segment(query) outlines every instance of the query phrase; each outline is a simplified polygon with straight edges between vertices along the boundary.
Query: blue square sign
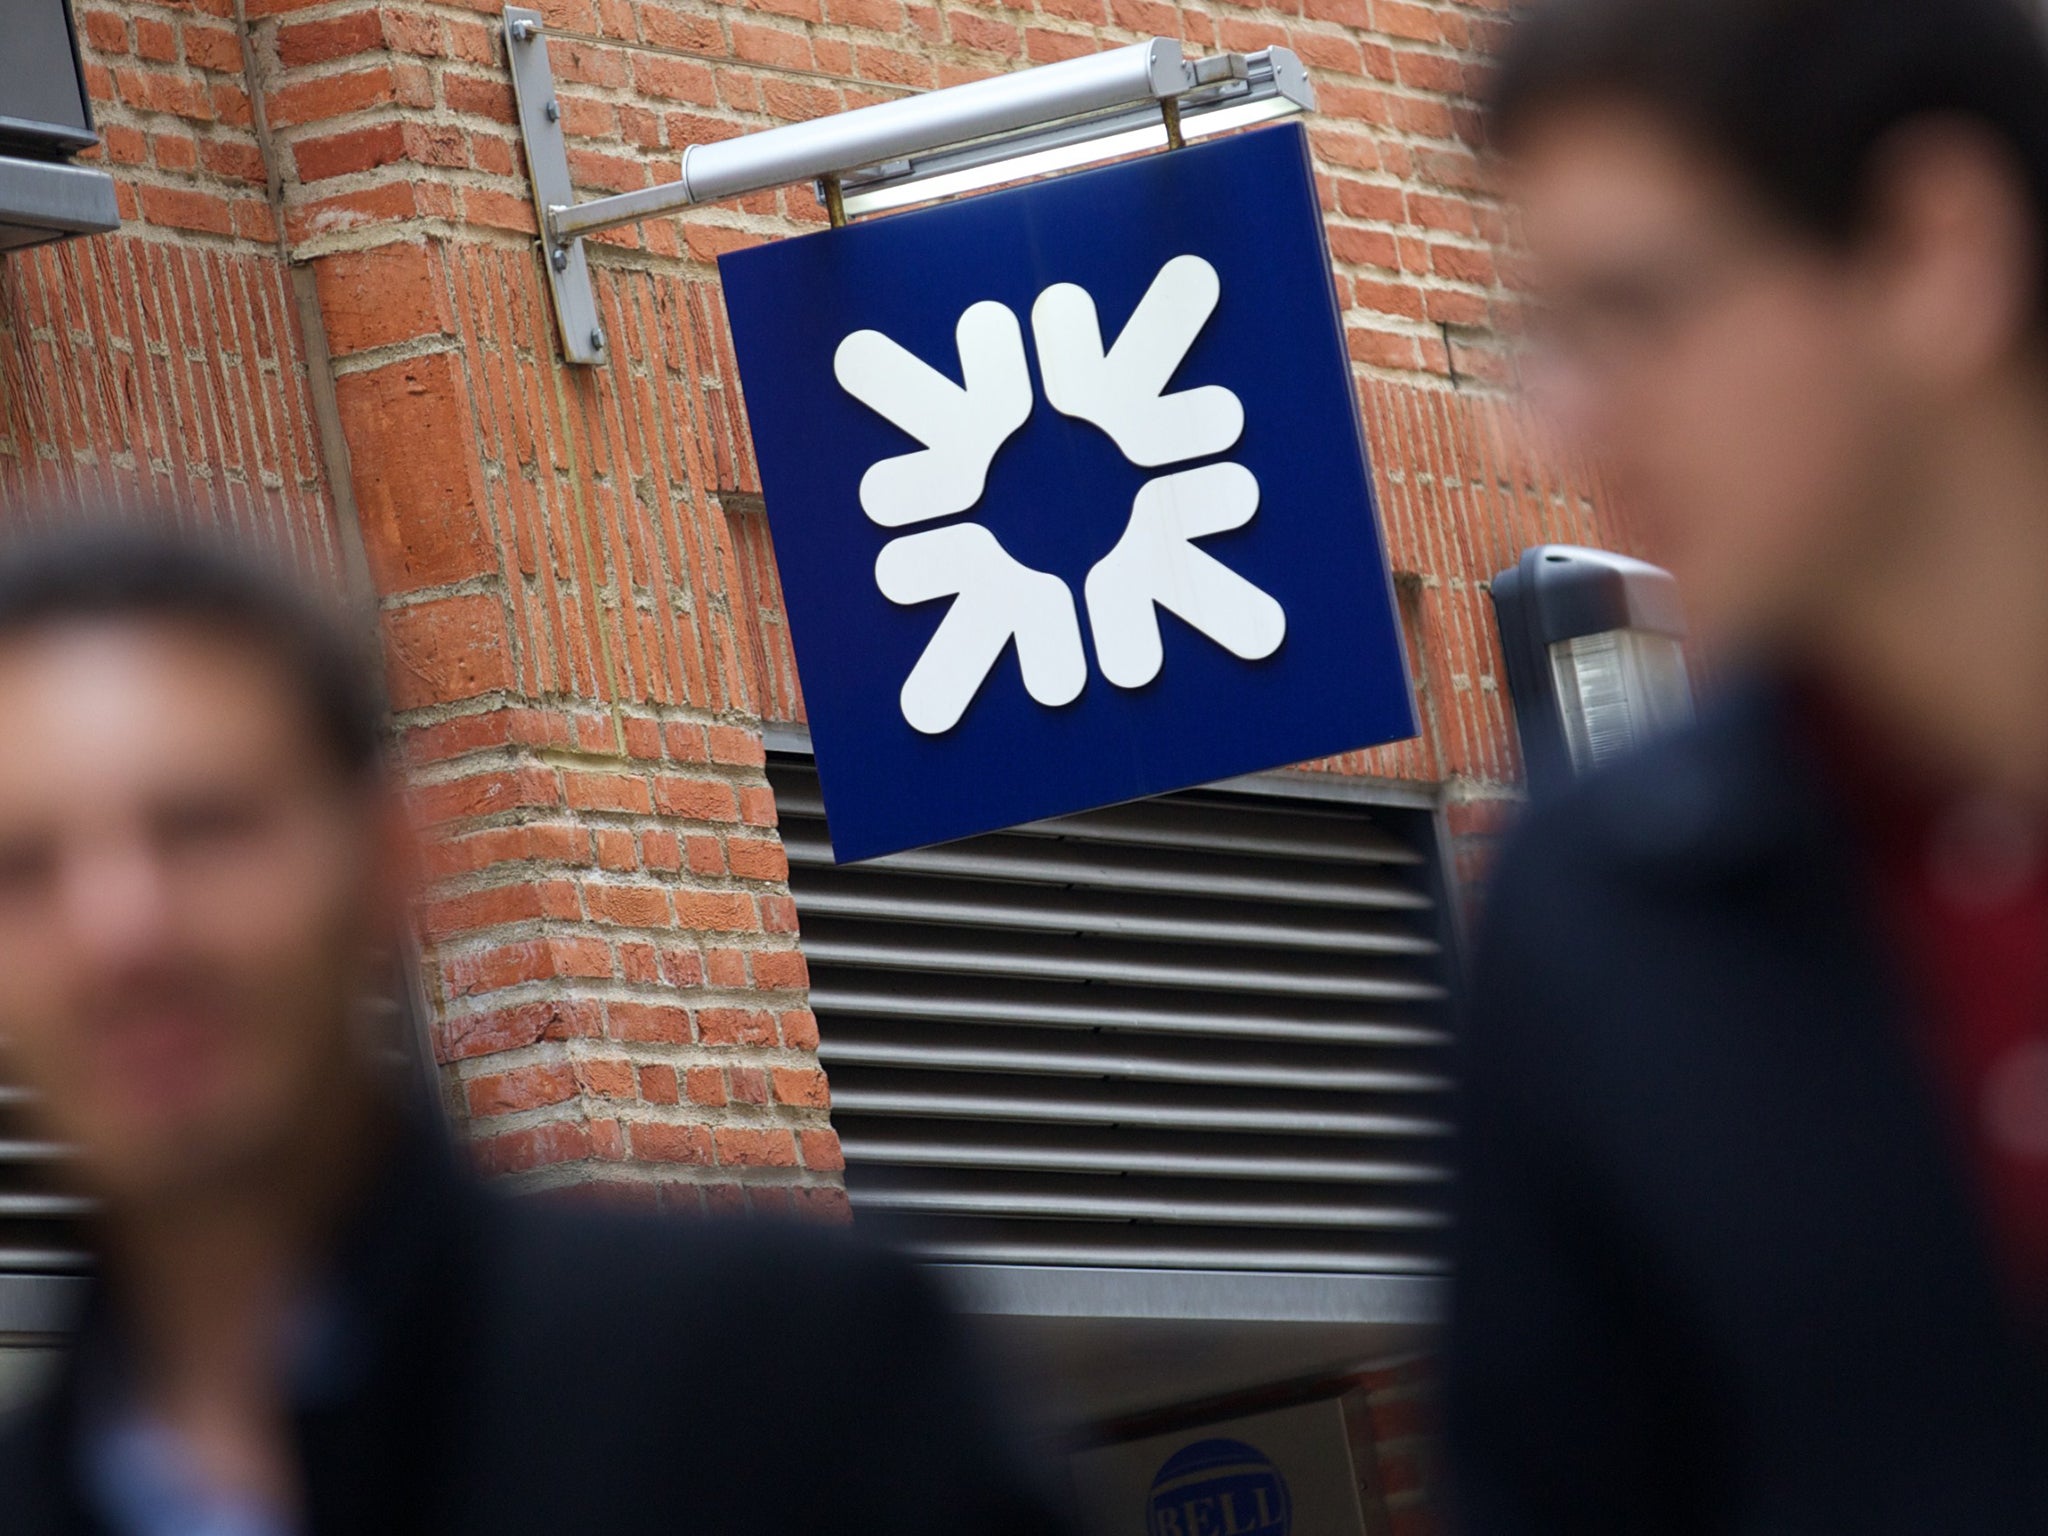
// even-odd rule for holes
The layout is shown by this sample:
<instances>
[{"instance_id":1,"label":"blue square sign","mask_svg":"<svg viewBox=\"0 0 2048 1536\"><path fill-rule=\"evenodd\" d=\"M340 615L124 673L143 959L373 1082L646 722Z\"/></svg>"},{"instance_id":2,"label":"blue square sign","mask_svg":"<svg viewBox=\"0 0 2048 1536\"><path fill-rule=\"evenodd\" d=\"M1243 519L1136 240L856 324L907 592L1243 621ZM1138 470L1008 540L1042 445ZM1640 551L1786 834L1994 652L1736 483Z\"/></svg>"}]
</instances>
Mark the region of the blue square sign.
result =
<instances>
[{"instance_id":1,"label":"blue square sign","mask_svg":"<svg viewBox=\"0 0 2048 1536\"><path fill-rule=\"evenodd\" d=\"M1413 736L1415 717L1304 131L1289 124L731 254L721 269L836 858L850 861Z\"/></svg>"}]
</instances>

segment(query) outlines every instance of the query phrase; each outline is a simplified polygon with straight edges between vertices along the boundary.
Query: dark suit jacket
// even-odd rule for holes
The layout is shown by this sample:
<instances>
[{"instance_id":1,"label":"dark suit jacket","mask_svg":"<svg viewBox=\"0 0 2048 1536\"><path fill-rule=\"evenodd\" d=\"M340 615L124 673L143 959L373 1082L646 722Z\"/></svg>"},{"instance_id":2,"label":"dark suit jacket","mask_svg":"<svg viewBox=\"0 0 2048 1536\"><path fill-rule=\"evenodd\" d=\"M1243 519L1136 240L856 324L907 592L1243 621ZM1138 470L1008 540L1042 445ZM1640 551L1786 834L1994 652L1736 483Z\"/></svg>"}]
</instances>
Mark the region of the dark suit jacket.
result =
<instances>
[{"instance_id":1,"label":"dark suit jacket","mask_svg":"<svg viewBox=\"0 0 2048 1536\"><path fill-rule=\"evenodd\" d=\"M1909 1007L1816 764L1808 759L1779 689L1740 689L1695 728L1530 814L1498 866L1476 964L1465 1051L1457 1267L1447 1359L1452 1481L1467 1536L1702 1532L1930 1536L2048 1532L2048 1380L2039 1334L2002 1292L1952 1129L1913 1042Z\"/></svg>"},{"instance_id":2,"label":"dark suit jacket","mask_svg":"<svg viewBox=\"0 0 2048 1536\"><path fill-rule=\"evenodd\" d=\"M337 1265L335 1347L300 1395L296 1429L313 1533L667 1536L818 1536L822 1533L1043 1536L1062 1530L972 1378L955 1325L917 1271L836 1231L669 1220L502 1198L474 1186L418 1139L390 1170ZM0 1434L0 1533L75 1536L99 1530L77 1471L84 1386L115 1327L103 1313L89 1320L58 1390Z\"/></svg>"}]
</instances>

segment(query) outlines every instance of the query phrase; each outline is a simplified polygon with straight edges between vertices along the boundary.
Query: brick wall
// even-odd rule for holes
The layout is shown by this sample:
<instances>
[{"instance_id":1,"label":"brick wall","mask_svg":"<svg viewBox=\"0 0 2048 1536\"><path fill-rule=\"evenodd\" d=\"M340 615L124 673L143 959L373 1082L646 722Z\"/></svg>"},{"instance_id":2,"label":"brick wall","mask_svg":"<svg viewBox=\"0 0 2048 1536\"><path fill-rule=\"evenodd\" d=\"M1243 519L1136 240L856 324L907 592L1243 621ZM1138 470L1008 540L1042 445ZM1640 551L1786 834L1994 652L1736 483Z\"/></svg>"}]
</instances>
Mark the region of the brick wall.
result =
<instances>
[{"instance_id":1,"label":"brick wall","mask_svg":"<svg viewBox=\"0 0 2048 1536\"><path fill-rule=\"evenodd\" d=\"M582 371L556 361L494 0L76 0L105 147L128 225L117 235L0 259L0 496L15 510L52 495L174 502L297 552L310 570L359 587L380 613L409 791L437 838L420 937L449 1097L490 1165L530 1182L606 1179L650 1200L839 1210L838 1157L762 754L762 720L802 718L713 261L718 252L822 223L807 189L769 192L603 237L592 258L613 364ZM1323 103L1310 133L1427 730L1422 740L1317 766L1444 786L1468 854L1492 831L1518 772L1483 583L1528 544L1551 538L1628 545L1585 471L1542 451L1504 391L1508 266L1477 158L1471 91L1506 2L1047 0L1012 5L973 0L543 0L574 176L588 195L670 178L686 145L1162 33L1202 50L1287 44L1304 57Z\"/></svg>"}]
</instances>

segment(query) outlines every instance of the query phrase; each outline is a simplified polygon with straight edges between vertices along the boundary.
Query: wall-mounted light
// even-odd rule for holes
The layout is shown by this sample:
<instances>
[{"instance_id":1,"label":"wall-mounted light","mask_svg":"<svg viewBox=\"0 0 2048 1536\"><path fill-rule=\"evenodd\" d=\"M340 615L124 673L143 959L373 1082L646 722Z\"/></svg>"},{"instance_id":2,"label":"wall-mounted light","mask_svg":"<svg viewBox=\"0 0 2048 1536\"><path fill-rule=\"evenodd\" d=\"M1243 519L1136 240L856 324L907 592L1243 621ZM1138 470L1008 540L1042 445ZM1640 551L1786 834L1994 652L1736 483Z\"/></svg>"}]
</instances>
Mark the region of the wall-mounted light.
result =
<instances>
[{"instance_id":1,"label":"wall-mounted light","mask_svg":"<svg viewBox=\"0 0 2048 1536\"><path fill-rule=\"evenodd\" d=\"M120 225L113 180L105 170L70 164L73 154L97 144L74 26L66 0L9 0L0 40L0 251L111 230Z\"/></svg>"},{"instance_id":2,"label":"wall-mounted light","mask_svg":"<svg viewBox=\"0 0 2048 1536\"><path fill-rule=\"evenodd\" d=\"M528 7L505 8L507 48L566 361L601 363L605 351L581 241L588 236L703 203L813 181L835 224L858 214L924 201L1202 137L1313 108L1313 92L1299 59L1284 47L1190 61L1175 40L1161 38L685 149L675 181L579 203L574 200L541 17Z\"/></svg>"},{"instance_id":3,"label":"wall-mounted light","mask_svg":"<svg viewBox=\"0 0 2048 1536\"><path fill-rule=\"evenodd\" d=\"M1526 550L1517 565L1494 577L1492 593L1530 789L1542 794L1636 747L1654 734L1691 718L1692 695L1683 646L1686 630L1675 580L1665 569L1615 553L1554 544Z\"/></svg>"},{"instance_id":4,"label":"wall-mounted light","mask_svg":"<svg viewBox=\"0 0 2048 1536\"><path fill-rule=\"evenodd\" d=\"M840 179L844 213L853 216L964 193L1030 176L1065 170L1209 136L1312 109L1314 92L1297 57L1284 47L1182 62L1174 49L1174 61L1191 83L1180 93L1050 126L1035 126L963 146L891 160L846 174ZM1011 78L1045 75L1062 67L1055 64ZM1135 47L1151 50L1164 39ZM821 183L821 201L829 194Z\"/></svg>"}]
</instances>

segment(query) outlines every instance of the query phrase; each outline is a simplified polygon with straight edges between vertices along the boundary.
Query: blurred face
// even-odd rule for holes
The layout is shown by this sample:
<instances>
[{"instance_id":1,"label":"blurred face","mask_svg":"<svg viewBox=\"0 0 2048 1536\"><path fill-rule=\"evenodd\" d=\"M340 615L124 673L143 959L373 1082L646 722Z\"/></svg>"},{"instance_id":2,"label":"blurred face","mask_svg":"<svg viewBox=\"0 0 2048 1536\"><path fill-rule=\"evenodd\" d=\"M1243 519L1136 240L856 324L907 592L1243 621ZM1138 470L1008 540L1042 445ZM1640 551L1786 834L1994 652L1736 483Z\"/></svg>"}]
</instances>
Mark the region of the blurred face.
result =
<instances>
[{"instance_id":1,"label":"blurred face","mask_svg":"<svg viewBox=\"0 0 2048 1536\"><path fill-rule=\"evenodd\" d=\"M281 1155L319 1094L345 1091L356 1078L350 1004L362 983L379 888L372 798L337 773L284 675L245 642L175 621L79 620L0 640L0 1029L53 1134L76 1145L93 1188L112 1202L172 1199L250 1174Z\"/></svg>"},{"instance_id":2,"label":"blurred face","mask_svg":"<svg viewBox=\"0 0 2048 1536\"><path fill-rule=\"evenodd\" d=\"M1735 177L1649 116L1624 106L1599 104L1561 110L1534 124L1509 170L1509 191L1522 212L1533 269L1531 387L1558 424L1602 465L1652 551L1680 577L1694 620L1707 635L1750 638L1789 626L1871 538L1893 483L1893 463L1912 415L1887 363L1885 319L1851 259L1783 231Z\"/></svg>"}]
</instances>

